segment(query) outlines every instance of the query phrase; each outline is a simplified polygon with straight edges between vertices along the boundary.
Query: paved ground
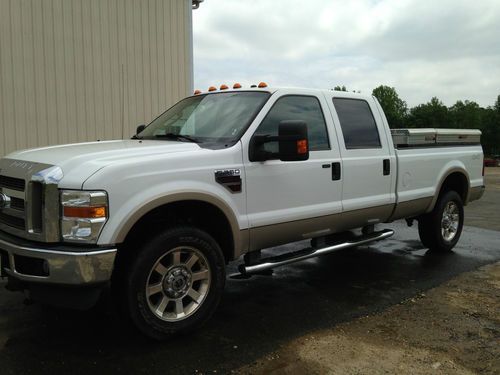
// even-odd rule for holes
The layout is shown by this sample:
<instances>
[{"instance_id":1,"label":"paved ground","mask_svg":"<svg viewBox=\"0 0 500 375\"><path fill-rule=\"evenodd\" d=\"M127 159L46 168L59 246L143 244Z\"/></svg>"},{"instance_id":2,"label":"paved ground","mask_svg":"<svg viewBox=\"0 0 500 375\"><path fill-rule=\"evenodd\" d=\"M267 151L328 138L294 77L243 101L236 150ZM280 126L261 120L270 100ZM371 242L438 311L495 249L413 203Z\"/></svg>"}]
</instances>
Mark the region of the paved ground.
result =
<instances>
[{"instance_id":1,"label":"paved ground","mask_svg":"<svg viewBox=\"0 0 500 375\"><path fill-rule=\"evenodd\" d=\"M484 195L480 200L473 202L468 206L466 208L465 224L467 225L490 229L500 231L500 167L494 168L486 168L486 190Z\"/></svg>"},{"instance_id":2,"label":"paved ground","mask_svg":"<svg viewBox=\"0 0 500 375\"><path fill-rule=\"evenodd\" d=\"M495 370L496 363L486 356L476 355L477 351L496 354L488 345L498 338L499 327L498 307L499 295L493 293L477 301L473 299L481 291L499 283L498 267L469 274L463 274L500 260L500 232L468 226L455 252L446 256L435 256L422 249L415 228L407 228L402 222L389 225L398 233L391 239L371 246L340 252L279 269L272 277L258 276L248 280L229 280L223 300L215 316L204 329L193 335L158 344L132 334L111 316L98 311L78 312L44 308L38 305L24 305L22 295L0 291L0 365L2 374L33 374L144 373L151 374L229 373L233 372L290 374L313 373L366 373L399 372L427 373L434 370L438 373L470 372ZM474 330L464 332L460 328L467 320L451 321L439 312L453 315L450 309L433 310L428 307L443 299L442 284L446 284L461 296L457 314L476 313L470 318L491 326L480 334L486 335L483 341L478 341ZM494 230L500 198L487 192L485 207L470 206L466 211L475 213L477 221ZM442 349L446 344L451 348L456 341L464 342L451 364ZM424 348L418 337L423 333L434 346ZM349 367L348 359L354 358L360 349L368 356L361 356ZM411 361L424 367L399 367ZM469 309L461 305L465 297L472 305ZM429 319L415 319L425 312ZM468 358L477 365L461 363ZM496 214L495 218L484 216L489 212ZM390 341L398 347L388 350Z\"/></svg>"}]
</instances>

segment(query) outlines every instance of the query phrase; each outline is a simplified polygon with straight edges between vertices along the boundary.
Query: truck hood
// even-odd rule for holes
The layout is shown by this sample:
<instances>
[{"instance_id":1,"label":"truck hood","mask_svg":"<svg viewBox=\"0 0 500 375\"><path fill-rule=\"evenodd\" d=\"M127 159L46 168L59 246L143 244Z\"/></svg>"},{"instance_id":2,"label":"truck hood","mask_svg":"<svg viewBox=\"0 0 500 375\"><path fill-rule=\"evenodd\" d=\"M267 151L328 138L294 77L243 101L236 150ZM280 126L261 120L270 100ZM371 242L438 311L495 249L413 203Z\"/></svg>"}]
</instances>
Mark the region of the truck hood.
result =
<instances>
[{"instance_id":1,"label":"truck hood","mask_svg":"<svg viewBox=\"0 0 500 375\"><path fill-rule=\"evenodd\" d=\"M59 185L66 188L80 189L86 179L99 170L111 164L132 159L135 160L152 156L166 155L174 153L198 151L202 149L196 144L176 141L157 140L116 140L62 145L17 151L6 156L6 158L29 162L40 163L58 166L62 169L64 176Z\"/></svg>"}]
</instances>

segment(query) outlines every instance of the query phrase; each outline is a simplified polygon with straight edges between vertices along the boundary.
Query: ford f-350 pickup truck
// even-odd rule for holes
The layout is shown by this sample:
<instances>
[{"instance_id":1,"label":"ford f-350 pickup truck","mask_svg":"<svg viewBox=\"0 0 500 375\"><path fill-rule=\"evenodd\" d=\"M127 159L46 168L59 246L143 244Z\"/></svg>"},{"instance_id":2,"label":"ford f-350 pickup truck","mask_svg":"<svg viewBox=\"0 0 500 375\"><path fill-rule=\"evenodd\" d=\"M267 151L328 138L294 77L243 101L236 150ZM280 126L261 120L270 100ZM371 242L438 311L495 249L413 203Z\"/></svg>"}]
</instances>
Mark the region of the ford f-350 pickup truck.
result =
<instances>
[{"instance_id":1,"label":"ford f-350 pickup truck","mask_svg":"<svg viewBox=\"0 0 500 375\"><path fill-rule=\"evenodd\" d=\"M32 297L46 303L88 307L96 303L102 290L110 290L120 306L143 333L159 339L198 327L213 314L223 293L228 262L243 258L239 271L246 276L333 251L387 238L394 233L388 229L377 231L374 225L401 219L416 220L423 245L434 251L450 251L460 238L464 219L463 206L481 197L483 190L483 157L479 130L414 129L390 130L381 106L373 96L325 90L273 88L261 84L245 90L239 85L197 93L180 101L146 126L142 125L132 139L55 146L14 152L0 160L0 267L10 289L29 290ZM261 249L311 238L311 247L277 257L262 257Z\"/></svg>"}]
</instances>

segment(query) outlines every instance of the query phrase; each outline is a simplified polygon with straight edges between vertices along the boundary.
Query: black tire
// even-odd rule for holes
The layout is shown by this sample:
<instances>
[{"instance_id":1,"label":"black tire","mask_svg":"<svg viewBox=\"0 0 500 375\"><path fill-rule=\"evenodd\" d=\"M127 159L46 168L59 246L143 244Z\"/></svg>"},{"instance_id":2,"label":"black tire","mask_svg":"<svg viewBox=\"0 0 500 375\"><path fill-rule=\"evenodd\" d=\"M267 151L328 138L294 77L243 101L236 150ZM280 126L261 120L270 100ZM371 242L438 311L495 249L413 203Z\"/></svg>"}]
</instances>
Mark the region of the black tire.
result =
<instances>
[{"instance_id":1,"label":"black tire","mask_svg":"<svg viewBox=\"0 0 500 375\"><path fill-rule=\"evenodd\" d=\"M194 227L184 226L178 226L157 235L138 250L138 254L130 266L130 271L127 277L126 288L127 310L132 321L141 332L151 338L159 340L165 339L177 333L186 333L199 327L209 319L216 309L221 298L225 283L225 264L222 252L216 241L207 233ZM182 249L189 251L195 251L200 263L205 267L201 272L209 271L207 278L201 281L194 281L195 277L183 276L180 269L189 263L190 253L182 253ZM174 291L172 285L190 284L189 290L194 289L197 282L205 283L207 279L210 286L202 288L205 292L203 299L198 303L188 295L182 298L173 298L187 291ZM167 314L176 315L177 302L180 299L183 306L186 302L195 310L178 319L174 317L167 321ZM156 285L161 285L161 290L148 297L147 290L153 289L155 284L149 281L158 276L160 280ZM166 262L164 258L172 261L171 267L165 266L160 270L168 270L162 275L156 271ZM170 300L160 313L164 298ZM178 254L177 267L174 258L174 253ZM157 310L154 300L158 295ZM173 278L171 285L166 282ZM177 275L181 281L176 281ZM168 313L169 308L174 311ZM174 297L171 293L176 293Z\"/></svg>"},{"instance_id":2,"label":"black tire","mask_svg":"<svg viewBox=\"0 0 500 375\"><path fill-rule=\"evenodd\" d=\"M452 250L459 240L462 231L464 220L464 212L462 199L458 193L454 191L446 191L440 196L432 212L426 215L421 216L418 221L418 229L421 242L426 247L435 252L448 252ZM458 224L454 233L450 233L449 236L443 234L443 226L446 226L446 219L444 224L443 221L443 216L449 204L456 206L456 213L458 216Z\"/></svg>"}]
</instances>

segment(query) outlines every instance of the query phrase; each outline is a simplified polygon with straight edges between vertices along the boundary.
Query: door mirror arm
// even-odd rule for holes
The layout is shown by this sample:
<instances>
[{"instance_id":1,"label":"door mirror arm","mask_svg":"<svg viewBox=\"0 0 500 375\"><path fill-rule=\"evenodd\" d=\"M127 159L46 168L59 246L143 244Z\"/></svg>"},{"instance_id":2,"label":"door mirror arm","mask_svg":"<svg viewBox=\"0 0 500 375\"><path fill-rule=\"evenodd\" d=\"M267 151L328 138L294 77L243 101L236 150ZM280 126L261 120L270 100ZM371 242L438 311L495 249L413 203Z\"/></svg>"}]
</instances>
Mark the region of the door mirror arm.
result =
<instances>
[{"instance_id":1,"label":"door mirror arm","mask_svg":"<svg viewBox=\"0 0 500 375\"><path fill-rule=\"evenodd\" d=\"M249 154L249 160L253 162L261 162L272 159L276 158L276 155L274 153L267 151L263 149L263 145L268 142L277 141L277 136L263 135L254 135L250 141Z\"/></svg>"},{"instance_id":2,"label":"door mirror arm","mask_svg":"<svg viewBox=\"0 0 500 375\"><path fill-rule=\"evenodd\" d=\"M142 124L140 125L138 125L136 129L136 135L137 135L141 132L146 128L146 125Z\"/></svg>"}]
</instances>

